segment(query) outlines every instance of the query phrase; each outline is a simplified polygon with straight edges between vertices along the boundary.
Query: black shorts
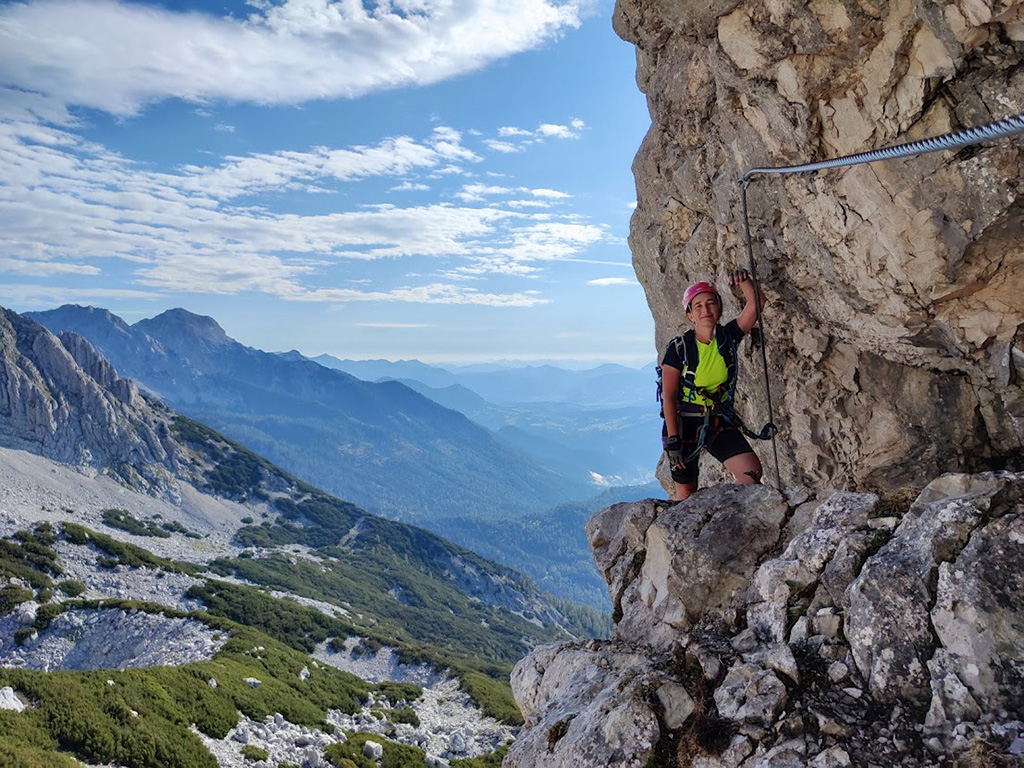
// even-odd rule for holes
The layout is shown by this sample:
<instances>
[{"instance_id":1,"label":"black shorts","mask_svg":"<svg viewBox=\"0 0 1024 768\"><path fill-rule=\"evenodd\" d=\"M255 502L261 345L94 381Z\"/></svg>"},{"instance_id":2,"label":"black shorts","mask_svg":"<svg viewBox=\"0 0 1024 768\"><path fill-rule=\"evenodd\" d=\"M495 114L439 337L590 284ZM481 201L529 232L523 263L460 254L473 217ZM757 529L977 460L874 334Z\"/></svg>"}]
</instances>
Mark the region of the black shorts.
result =
<instances>
[{"instance_id":1,"label":"black shorts","mask_svg":"<svg viewBox=\"0 0 1024 768\"><path fill-rule=\"evenodd\" d=\"M723 463L734 456L754 452L746 438L736 427L719 422L720 429L714 429L714 419L705 438L704 447L714 458ZM680 414L678 418L685 457L696 449L699 430L704 420ZM698 482L699 454L688 461L683 468L671 467L671 475L674 482L684 485L694 484ZM663 424L662 437L663 449L667 441L667 428Z\"/></svg>"}]
</instances>

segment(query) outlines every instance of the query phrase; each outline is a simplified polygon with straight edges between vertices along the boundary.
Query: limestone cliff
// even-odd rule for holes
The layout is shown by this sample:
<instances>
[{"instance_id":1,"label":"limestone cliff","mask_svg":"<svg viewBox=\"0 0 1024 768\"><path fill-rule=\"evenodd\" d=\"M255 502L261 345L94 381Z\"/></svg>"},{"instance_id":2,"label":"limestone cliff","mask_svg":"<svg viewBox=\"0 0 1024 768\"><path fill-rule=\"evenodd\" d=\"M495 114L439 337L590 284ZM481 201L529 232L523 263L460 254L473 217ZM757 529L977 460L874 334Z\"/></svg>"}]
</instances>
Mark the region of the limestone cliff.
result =
<instances>
[{"instance_id":1,"label":"limestone cliff","mask_svg":"<svg viewBox=\"0 0 1024 768\"><path fill-rule=\"evenodd\" d=\"M811 175L755 178L748 190L756 258L767 295L767 344L781 440L783 481L864 489L919 485L942 471L1018 465L1024 441L1024 271L1023 138ZM813 0L807 4L786 0L618 0L613 22L619 35L636 46L638 85L646 95L653 124L633 164L639 198L630 237L636 270L656 320L658 350L686 323L679 296L687 283L707 278L724 287L728 270L745 264L738 179L747 168L811 162L958 130L1024 112L1024 4L1017 0ZM760 425L765 414L760 368L748 349L742 393L750 420ZM725 311L735 313L738 304L727 296Z\"/></svg>"},{"instance_id":2,"label":"limestone cliff","mask_svg":"<svg viewBox=\"0 0 1024 768\"><path fill-rule=\"evenodd\" d=\"M786 499L769 487L723 485L703 490L674 506L655 500L613 506L597 514L586 527L591 545L614 602L616 627L612 640L542 646L516 666L511 683L527 724L503 764L505 768L676 768L841 768L845 766L1019 766L1024 747L1024 619L1018 604L1024 589L1024 474L946 475L930 483L916 499L841 492Z\"/></svg>"},{"instance_id":3,"label":"limestone cliff","mask_svg":"<svg viewBox=\"0 0 1024 768\"><path fill-rule=\"evenodd\" d=\"M34 321L0 307L0 445L28 450L61 462L95 470L107 470L134 488L168 491L172 488L171 475L185 471L184 450L170 432L170 413L159 404L143 398L131 380L119 378L113 367L83 338L73 333L62 333L58 338Z\"/></svg>"}]
</instances>

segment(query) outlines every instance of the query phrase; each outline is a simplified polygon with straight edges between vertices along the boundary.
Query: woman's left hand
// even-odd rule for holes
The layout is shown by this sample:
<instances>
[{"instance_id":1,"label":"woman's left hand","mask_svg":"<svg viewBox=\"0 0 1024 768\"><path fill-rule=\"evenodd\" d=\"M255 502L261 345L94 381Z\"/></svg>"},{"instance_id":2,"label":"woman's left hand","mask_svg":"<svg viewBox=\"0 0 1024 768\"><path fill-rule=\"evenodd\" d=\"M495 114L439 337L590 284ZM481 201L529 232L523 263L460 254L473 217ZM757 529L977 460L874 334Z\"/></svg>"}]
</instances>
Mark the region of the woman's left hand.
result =
<instances>
[{"instance_id":1,"label":"woman's left hand","mask_svg":"<svg viewBox=\"0 0 1024 768\"><path fill-rule=\"evenodd\" d=\"M744 269L737 269L731 271L729 274L729 283L730 287L734 287L743 283L751 280L750 273Z\"/></svg>"}]
</instances>

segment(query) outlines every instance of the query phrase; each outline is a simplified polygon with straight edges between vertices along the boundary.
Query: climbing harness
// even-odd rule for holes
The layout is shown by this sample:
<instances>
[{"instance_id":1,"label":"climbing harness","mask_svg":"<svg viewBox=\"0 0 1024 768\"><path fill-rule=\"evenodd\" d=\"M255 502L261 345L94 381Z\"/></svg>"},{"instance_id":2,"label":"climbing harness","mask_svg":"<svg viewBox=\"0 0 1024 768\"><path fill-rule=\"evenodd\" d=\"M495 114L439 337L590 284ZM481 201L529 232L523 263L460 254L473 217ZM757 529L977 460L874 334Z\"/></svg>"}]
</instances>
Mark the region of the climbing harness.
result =
<instances>
[{"instance_id":1,"label":"climbing harness","mask_svg":"<svg viewBox=\"0 0 1024 768\"><path fill-rule=\"evenodd\" d=\"M722 326L717 326L715 335L716 347L726 363L727 373L726 384L713 391L695 384L698 353L696 334L692 329L672 340L682 365L679 381L679 395L685 390L690 390L705 401L700 411L680 411L676 402L677 418L699 418L703 420L698 432L694 450L683 459L684 464L696 458L700 452L712 443L725 424L736 428L747 437L756 440L772 439L777 431L776 426L770 422L757 433L748 428L734 408L734 398L738 377L738 353L736 341ZM657 366L657 397L664 411L662 376L662 366Z\"/></svg>"},{"instance_id":2,"label":"climbing harness","mask_svg":"<svg viewBox=\"0 0 1024 768\"><path fill-rule=\"evenodd\" d=\"M1019 114L976 127L935 137L814 163L792 166L750 168L740 179L746 250L748 256L750 276L754 284L755 297L760 296L752 247L747 198L747 187L751 178L757 175L803 173L907 157L981 143L1024 133L1024 114ZM761 350L770 425L774 421L765 345L761 343ZM778 454L775 437L772 433L776 488L781 491ZM758 325L764 335L765 330L759 301L755 301Z\"/></svg>"}]
</instances>

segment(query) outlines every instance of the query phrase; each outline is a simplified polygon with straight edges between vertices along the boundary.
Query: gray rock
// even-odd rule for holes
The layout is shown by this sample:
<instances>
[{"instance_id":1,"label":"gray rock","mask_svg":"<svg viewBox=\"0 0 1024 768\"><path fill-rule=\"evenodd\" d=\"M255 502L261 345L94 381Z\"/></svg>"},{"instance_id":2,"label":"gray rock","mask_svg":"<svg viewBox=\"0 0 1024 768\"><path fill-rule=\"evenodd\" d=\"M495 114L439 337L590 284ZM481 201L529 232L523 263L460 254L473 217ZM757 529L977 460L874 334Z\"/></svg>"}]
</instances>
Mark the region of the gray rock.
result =
<instances>
[{"instance_id":1,"label":"gray rock","mask_svg":"<svg viewBox=\"0 0 1024 768\"><path fill-rule=\"evenodd\" d=\"M383 745L377 742L368 739L364 744L362 750L363 755L373 760L377 761L381 760L383 753Z\"/></svg>"},{"instance_id":2,"label":"gray rock","mask_svg":"<svg viewBox=\"0 0 1024 768\"><path fill-rule=\"evenodd\" d=\"M704 616L712 615L727 621L736 607L745 603L746 590L762 556L777 542L787 507L778 492L765 486L723 486L710 493L699 491L686 501L669 508L652 522L646 532L642 564L638 572L635 565L621 578L633 580L625 584L613 583L612 593L620 595L622 617L616 628L617 636L643 638L654 648L669 649Z\"/></svg>"},{"instance_id":3,"label":"gray rock","mask_svg":"<svg viewBox=\"0 0 1024 768\"><path fill-rule=\"evenodd\" d=\"M673 682L667 682L659 687L656 694L658 700L662 708L663 718L666 725L671 731L682 727L694 711L695 705L693 699L683 685Z\"/></svg>"},{"instance_id":4,"label":"gray rock","mask_svg":"<svg viewBox=\"0 0 1024 768\"><path fill-rule=\"evenodd\" d=\"M773 672L748 664L737 664L730 669L722 683L715 691L714 698L719 713L722 717L744 723L767 725L784 709L788 699L786 687Z\"/></svg>"},{"instance_id":5,"label":"gray rock","mask_svg":"<svg viewBox=\"0 0 1024 768\"><path fill-rule=\"evenodd\" d=\"M25 703L19 697L11 686L6 686L0 689L0 709L9 710L20 712L26 709Z\"/></svg>"},{"instance_id":6,"label":"gray rock","mask_svg":"<svg viewBox=\"0 0 1024 768\"><path fill-rule=\"evenodd\" d=\"M848 589L847 633L857 667L875 697L888 702L903 699L929 706L932 695L928 663L935 651L931 612L936 593L940 564L957 558L995 503L1001 510L1024 492L1021 480L1005 474L986 474L977 476L949 475L932 482L914 503L889 542L870 558Z\"/></svg>"}]
</instances>

